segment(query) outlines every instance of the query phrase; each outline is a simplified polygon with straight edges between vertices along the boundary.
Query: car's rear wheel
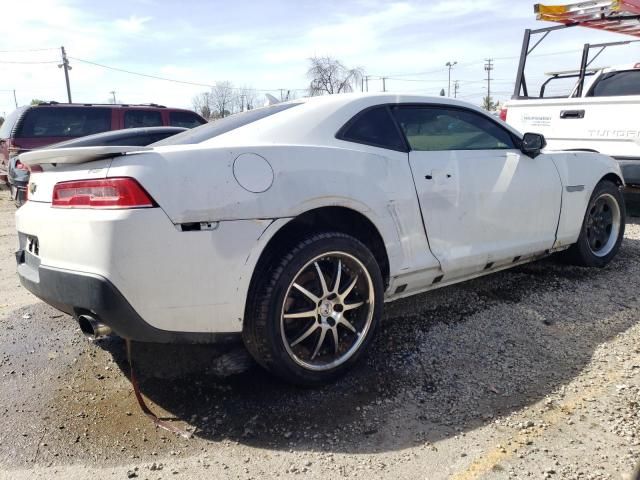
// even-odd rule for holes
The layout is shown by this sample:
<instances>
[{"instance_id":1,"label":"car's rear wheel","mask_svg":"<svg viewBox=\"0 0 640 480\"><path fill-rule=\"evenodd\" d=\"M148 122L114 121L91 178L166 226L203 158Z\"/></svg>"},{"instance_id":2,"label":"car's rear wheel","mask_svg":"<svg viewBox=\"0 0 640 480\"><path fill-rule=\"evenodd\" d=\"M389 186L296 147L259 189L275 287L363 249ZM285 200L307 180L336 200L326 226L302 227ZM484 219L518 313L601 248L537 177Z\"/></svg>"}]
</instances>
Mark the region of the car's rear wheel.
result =
<instances>
[{"instance_id":1,"label":"car's rear wheel","mask_svg":"<svg viewBox=\"0 0 640 480\"><path fill-rule=\"evenodd\" d=\"M625 227L625 210L624 199L618 186L611 181L603 180L595 188L590 199L585 215L580 235L577 242L566 253L566 258L572 263L583 266L594 267L603 267L611 261L619 249L623 239Z\"/></svg>"},{"instance_id":2,"label":"car's rear wheel","mask_svg":"<svg viewBox=\"0 0 640 480\"><path fill-rule=\"evenodd\" d=\"M300 242L288 252L279 256L277 260L257 274L247 308L243 335L247 347L257 361L271 372L289 382L301 385L316 385L332 381L352 367L362 355L374 336L382 310L383 282L379 266L371 252L355 238L341 233L324 233L314 235Z\"/></svg>"}]
</instances>

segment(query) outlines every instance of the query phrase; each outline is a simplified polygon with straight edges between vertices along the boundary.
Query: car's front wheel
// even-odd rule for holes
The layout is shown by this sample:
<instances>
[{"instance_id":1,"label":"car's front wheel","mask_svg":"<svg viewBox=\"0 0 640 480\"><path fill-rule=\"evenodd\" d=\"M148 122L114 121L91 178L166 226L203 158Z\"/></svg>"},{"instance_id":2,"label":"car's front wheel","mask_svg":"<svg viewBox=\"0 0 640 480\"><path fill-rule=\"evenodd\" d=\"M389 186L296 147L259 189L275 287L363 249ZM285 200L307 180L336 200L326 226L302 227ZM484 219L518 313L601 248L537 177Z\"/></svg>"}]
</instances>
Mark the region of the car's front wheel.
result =
<instances>
[{"instance_id":1,"label":"car's front wheel","mask_svg":"<svg viewBox=\"0 0 640 480\"><path fill-rule=\"evenodd\" d=\"M580 235L577 242L566 251L565 256L570 262L581 266L594 267L603 267L611 261L619 249L623 239L625 228L625 208L624 199L619 187L611 181L602 180L595 188L590 199L585 215Z\"/></svg>"},{"instance_id":2,"label":"car's front wheel","mask_svg":"<svg viewBox=\"0 0 640 480\"><path fill-rule=\"evenodd\" d=\"M317 234L303 240L256 275L254 287L247 306L243 335L246 346L257 361L271 372L289 382L301 385L317 385L334 380L357 362L372 340L381 316L383 300L383 281L379 266L369 249L355 238L341 233L334 232Z\"/></svg>"}]
</instances>

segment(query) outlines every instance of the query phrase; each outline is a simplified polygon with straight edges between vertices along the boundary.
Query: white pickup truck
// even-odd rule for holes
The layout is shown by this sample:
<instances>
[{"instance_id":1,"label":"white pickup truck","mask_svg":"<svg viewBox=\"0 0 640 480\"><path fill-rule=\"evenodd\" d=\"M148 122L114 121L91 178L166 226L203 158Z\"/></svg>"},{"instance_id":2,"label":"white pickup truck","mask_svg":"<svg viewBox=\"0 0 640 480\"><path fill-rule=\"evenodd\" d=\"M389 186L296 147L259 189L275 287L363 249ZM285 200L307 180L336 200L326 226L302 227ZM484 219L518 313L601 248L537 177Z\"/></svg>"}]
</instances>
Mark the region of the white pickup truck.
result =
<instances>
[{"instance_id":1,"label":"white pickup truck","mask_svg":"<svg viewBox=\"0 0 640 480\"><path fill-rule=\"evenodd\" d=\"M619 161L626 185L640 188L640 63L633 63L612 68L595 68L591 66L608 47L627 46L640 42L640 0L581 0L580 2L561 5L533 5L537 20L557 24L541 28L525 30L513 97L502 109L501 118L519 130L543 134L551 150L580 150L593 151L614 157ZM531 80L525 73L528 58L553 31L567 29L581 31L575 26L615 33L617 37L612 43L584 44L579 70L550 73L537 90L526 81ZM550 91L563 82L566 88L560 96ZM626 35L627 40L621 40L620 34Z\"/></svg>"},{"instance_id":2,"label":"white pickup truck","mask_svg":"<svg viewBox=\"0 0 640 480\"><path fill-rule=\"evenodd\" d=\"M640 186L640 63L591 71L591 78L586 82L578 96L578 85L566 98L516 98L506 103L501 115L503 119L520 131L542 133L548 142L548 148L554 150L587 150L607 154L617 159L621 165L625 181L629 185ZM561 78L562 72L551 74L551 78ZM571 72L563 72L568 76Z\"/></svg>"}]
</instances>

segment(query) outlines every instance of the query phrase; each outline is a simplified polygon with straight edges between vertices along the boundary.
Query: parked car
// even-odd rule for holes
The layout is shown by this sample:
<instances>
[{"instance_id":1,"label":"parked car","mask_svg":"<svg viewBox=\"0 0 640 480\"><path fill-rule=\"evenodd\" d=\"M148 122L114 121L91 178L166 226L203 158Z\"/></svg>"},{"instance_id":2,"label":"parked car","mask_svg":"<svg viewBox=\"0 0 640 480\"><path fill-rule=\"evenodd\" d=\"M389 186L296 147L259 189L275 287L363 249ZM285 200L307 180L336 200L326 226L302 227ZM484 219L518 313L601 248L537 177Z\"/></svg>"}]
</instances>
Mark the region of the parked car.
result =
<instances>
[{"instance_id":1,"label":"parked car","mask_svg":"<svg viewBox=\"0 0 640 480\"><path fill-rule=\"evenodd\" d=\"M73 139L51 145L45 148L51 149L90 146L145 146L159 141L176 134L183 132L187 128L179 127L150 127L146 128L133 128L106 132ZM19 156L14 156L9 160L8 179L12 197L19 208L26 199L29 176L29 169L19 160Z\"/></svg>"},{"instance_id":2,"label":"parked car","mask_svg":"<svg viewBox=\"0 0 640 480\"><path fill-rule=\"evenodd\" d=\"M619 250L626 224L620 167L611 157L591 152L544 152L544 136L519 132L475 106L449 98L386 94L336 94L292 101L242 113L179 134L148 147L93 147L35 151L19 156L23 163L43 169L31 177L28 202L15 214L19 238L18 271L22 284L44 301L76 317L85 333L112 331L125 338L149 342L209 342L242 339L259 364L289 382L310 385L331 381L354 365L370 345L382 318L383 303L519 265L559 252L578 265L601 267L609 263Z\"/></svg>"},{"instance_id":3,"label":"parked car","mask_svg":"<svg viewBox=\"0 0 640 480\"><path fill-rule=\"evenodd\" d=\"M0 180L7 181L7 172L10 158L20 153L74 138L118 129L164 126L191 128L204 124L206 120L194 112L182 109L169 108L155 104L139 105L117 104L102 105L98 104L66 104L54 102L48 102L36 105L20 107L10 114L0 128Z\"/></svg>"}]
</instances>

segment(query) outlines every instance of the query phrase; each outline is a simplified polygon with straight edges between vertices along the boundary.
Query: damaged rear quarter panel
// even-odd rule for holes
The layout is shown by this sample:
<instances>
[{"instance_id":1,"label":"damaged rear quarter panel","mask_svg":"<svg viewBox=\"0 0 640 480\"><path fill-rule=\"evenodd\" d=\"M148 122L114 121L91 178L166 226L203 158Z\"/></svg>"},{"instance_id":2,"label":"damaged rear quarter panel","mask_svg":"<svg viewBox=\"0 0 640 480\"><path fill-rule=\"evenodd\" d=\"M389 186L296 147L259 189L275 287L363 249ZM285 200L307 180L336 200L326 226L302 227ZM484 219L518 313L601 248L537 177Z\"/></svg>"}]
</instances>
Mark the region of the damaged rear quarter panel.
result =
<instances>
[{"instance_id":1,"label":"damaged rear quarter panel","mask_svg":"<svg viewBox=\"0 0 640 480\"><path fill-rule=\"evenodd\" d=\"M408 210L418 212L409 170L406 153L378 149L382 154L372 153L370 147L356 145L351 149L326 146L266 145L238 148L214 147L201 143L200 145L161 148L151 152L121 157L114 160L108 176L133 176L141 183L175 224L183 223L234 220L291 218L310 210L326 206L341 206L353 209L367 216L379 230L387 246L392 269L406 267L398 235L396 223L389 212L389 202L394 201L399 211ZM243 188L234 177L233 166L236 157L246 153L258 154L268 161L273 171L274 178L271 187L261 193L253 193ZM416 229L415 234L424 234Z\"/></svg>"}]
</instances>

